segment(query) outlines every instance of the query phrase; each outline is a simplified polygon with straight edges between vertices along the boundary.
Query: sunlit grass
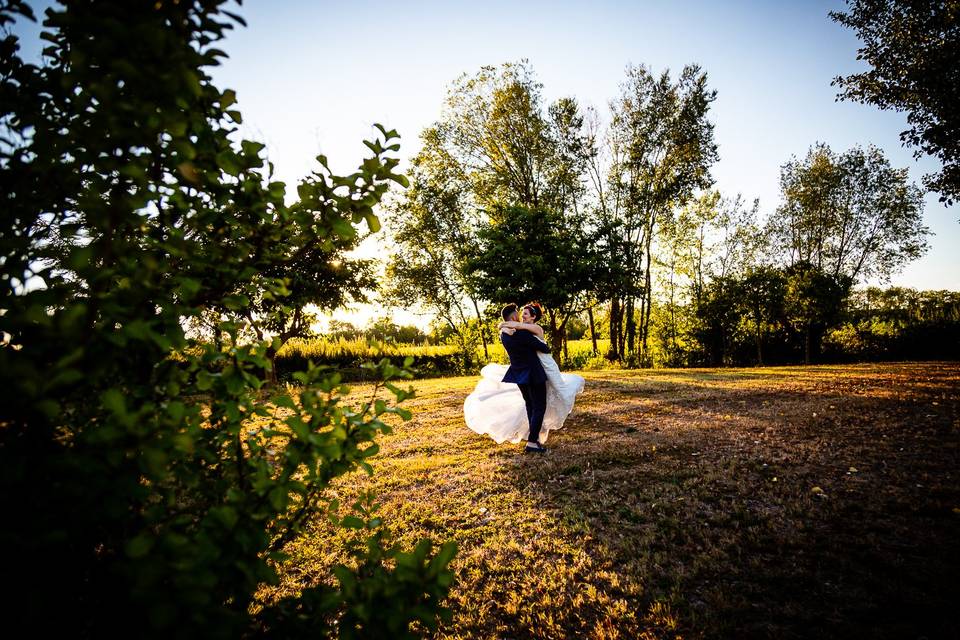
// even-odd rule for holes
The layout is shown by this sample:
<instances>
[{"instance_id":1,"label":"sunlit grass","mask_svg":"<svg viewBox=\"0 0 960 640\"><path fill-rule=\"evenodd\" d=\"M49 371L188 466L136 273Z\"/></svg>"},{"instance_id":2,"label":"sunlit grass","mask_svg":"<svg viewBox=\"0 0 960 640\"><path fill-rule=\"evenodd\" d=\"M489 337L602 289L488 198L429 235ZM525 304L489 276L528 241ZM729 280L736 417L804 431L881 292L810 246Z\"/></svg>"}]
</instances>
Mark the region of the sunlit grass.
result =
<instances>
[{"instance_id":1,"label":"sunlit grass","mask_svg":"<svg viewBox=\"0 0 960 640\"><path fill-rule=\"evenodd\" d=\"M399 344L388 342L369 341L362 338L348 340L341 338L336 340L320 339L303 339L297 338L289 341L277 352L280 357L296 355L319 360L344 357L373 358L388 356L448 355L457 353L456 345L421 345Z\"/></svg>"},{"instance_id":2,"label":"sunlit grass","mask_svg":"<svg viewBox=\"0 0 960 640\"><path fill-rule=\"evenodd\" d=\"M436 356L457 354L459 347L455 344L427 345L400 344L387 341L377 341L360 338L349 340L342 338L332 340L325 338L316 338L308 339L296 338L287 342L278 353L280 357L298 355L306 358L323 359L348 357L365 358L373 358L387 356ZM586 340L569 340L567 349L570 358L592 353L592 341ZM499 341L488 342L487 351L492 362L507 362L507 357L502 345ZM604 354L610 342L606 340L598 340L598 354ZM484 358L482 346L478 346L475 353L476 360L481 362ZM563 351L558 349L558 356Z\"/></svg>"}]
</instances>

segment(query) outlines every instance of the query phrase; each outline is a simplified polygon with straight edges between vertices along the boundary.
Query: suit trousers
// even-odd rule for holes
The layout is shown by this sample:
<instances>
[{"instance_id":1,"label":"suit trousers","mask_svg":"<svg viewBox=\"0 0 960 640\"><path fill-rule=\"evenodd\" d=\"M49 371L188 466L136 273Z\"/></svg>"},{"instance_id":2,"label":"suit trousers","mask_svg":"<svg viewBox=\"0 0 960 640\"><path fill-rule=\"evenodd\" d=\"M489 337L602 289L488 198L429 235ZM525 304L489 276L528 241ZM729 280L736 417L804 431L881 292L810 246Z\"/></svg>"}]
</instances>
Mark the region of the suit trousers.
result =
<instances>
[{"instance_id":1,"label":"suit trousers","mask_svg":"<svg viewBox=\"0 0 960 640\"><path fill-rule=\"evenodd\" d=\"M544 418L546 407L546 382L532 383L518 384L525 403L530 430L528 438L529 442L537 442Z\"/></svg>"}]
</instances>

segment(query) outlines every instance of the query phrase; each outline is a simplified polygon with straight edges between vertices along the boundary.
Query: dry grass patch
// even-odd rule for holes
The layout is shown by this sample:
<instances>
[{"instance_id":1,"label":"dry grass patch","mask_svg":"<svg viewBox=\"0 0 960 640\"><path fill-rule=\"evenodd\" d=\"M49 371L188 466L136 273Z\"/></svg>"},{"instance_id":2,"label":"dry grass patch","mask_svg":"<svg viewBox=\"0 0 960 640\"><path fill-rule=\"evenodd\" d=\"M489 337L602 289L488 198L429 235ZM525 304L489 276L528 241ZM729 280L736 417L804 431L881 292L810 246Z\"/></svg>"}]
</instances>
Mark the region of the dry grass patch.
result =
<instances>
[{"instance_id":1,"label":"dry grass patch","mask_svg":"<svg viewBox=\"0 0 960 640\"><path fill-rule=\"evenodd\" d=\"M336 491L345 503L369 488L378 494L382 515L399 542L410 546L417 538L456 539L461 549L453 564L458 577L449 601L455 617L438 635L451 638L958 637L954 607L960 596L955 577L960 564L960 364L928 363L748 369L590 372L573 417L550 438L551 450L545 457L522 456L518 445L499 445L466 429L461 407L476 378L418 381L416 398L406 404L415 417L383 440L372 479L358 473L337 483ZM320 523L292 545L279 592L293 591L327 574L326 566L343 559L348 537Z\"/></svg>"}]
</instances>

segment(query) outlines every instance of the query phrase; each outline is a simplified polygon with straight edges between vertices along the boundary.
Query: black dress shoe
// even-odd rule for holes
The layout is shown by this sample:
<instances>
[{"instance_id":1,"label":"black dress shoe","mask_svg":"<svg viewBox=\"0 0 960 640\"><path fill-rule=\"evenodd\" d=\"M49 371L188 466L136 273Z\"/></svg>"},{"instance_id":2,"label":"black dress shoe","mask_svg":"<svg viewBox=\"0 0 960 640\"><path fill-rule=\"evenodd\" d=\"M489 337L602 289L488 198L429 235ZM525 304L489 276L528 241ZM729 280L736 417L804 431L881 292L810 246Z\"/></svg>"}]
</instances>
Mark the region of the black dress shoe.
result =
<instances>
[{"instance_id":1,"label":"black dress shoe","mask_svg":"<svg viewBox=\"0 0 960 640\"><path fill-rule=\"evenodd\" d=\"M526 454L533 453L537 453L542 454L547 452L547 448L541 444L538 444L537 447L533 447L527 446L524 447L524 453Z\"/></svg>"}]
</instances>

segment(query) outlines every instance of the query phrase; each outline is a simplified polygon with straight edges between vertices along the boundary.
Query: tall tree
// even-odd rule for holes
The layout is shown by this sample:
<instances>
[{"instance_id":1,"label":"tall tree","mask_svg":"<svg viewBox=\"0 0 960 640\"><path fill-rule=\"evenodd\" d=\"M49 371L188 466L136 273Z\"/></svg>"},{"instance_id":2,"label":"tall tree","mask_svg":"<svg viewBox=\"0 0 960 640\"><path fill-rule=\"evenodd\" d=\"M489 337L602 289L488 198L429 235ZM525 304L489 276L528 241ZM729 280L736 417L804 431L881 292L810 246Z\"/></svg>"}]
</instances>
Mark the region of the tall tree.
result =
<instances>
[{"instance_id":1,"label":"tall tree","mask_svg":"<svg viewBox=\"0 0 960 640\"><path fill-rule=\"evenodd\" d=\"M908 180L907 170L893 168L880 149L856 147L837 155L825 143L812 146L804 160L792 159L781 168L781 186L783 202L769 222L768 230L774 249L782 255L788 265L805 262L836 279L846 278L852 282L874 277L885 279L897 272L908 262L923 255L928 248L927 238L929 231L922 221L923 208L922 191Z\"/></svg>"},{"instance_id":2,"label":"tall tree","mask_svg":"<svg viewBox=\"0 0 960 640\"><path fill-rule=\"evenodd\" d=\"M941 201L951 204L960 197L960 94L960 5L954 0L848 0L848 11L830 11L832 19L856 31L863 44L856 59L865 61L872 67L867 71L835 79L833 83L841 88L840 99L872 104L884 110L906 111L909 128L900 134L901 140L916 149L916 156L927 154L937 157L943 164L942 171L925 177L926 187L940 193Z\"/></svg>"},{"instance_id":3,"label":"tall tree","mask_svg":"<svg viewBox=\"0 0 960 640\"><path fill-rule=\"evenodd\" d=\"M740 282L740 304L748 320L752 325L756 351L756 363L759 367L764 365L763 348L764 340L771 329L777 326L783 317L786 288L785 276L782 270L764 265L758 265L749 269Z\"/></svg>"},{"instance_id":4,"label":"tall tree","mask_svg":"<svg viewBox=\"0 0 960 640\"><path fill-rule=\"evenodd\" d=\"M598 256L589 237L583 236L578 227L568 227L566 218L555 211L514 206L499 208L491 213L491 224L481 229L479 252L469 263L475 271L479 289L487 299L520 302L537 301L545 307L552 347L558 349L562 347L567 322L586 308L590 300L588 294L593 288Z\"/></svg>"},{"instance_id":5,"label":"tall tree","mask_svg":"<svg viewBox=\"0 0 960 640\"><path fill-rule=\"evenodd\" d=\"M277 383L275 363L276 355L282 346L293 338L308 337L317 318L312 308L329 312L353 302L367 302L369 294L377 288L375 260L353 258L350 254L364 238L381 229L376 217L366 215L369 226L366 233L354 226L354 220L337 222L337 233L318 238L301 229L292 229L283 246L287 258L264 269L259 278L244 282L218 311L227 318L244 317L258 340L272 339L266 355L270 363L270 383ZM299 199L290 209L302 216L318 215L332 195L360 178L360 173L340 178L331 176L324 159L321 155L321 169L298 184ZM350 196L361 202L366 198L379 200L385 192L367 192L361 189ZM375 153L397 150L400 145L392 144L387 150L378 139L367 143ZM278 295L263 286L263 281L282 284L284 295ZM400 176L396 182L406 186L407 178Z\"/></svg>"},{"instance_id":6,"label":"tall tree","mask_svg":"<svg viewBox=\"0 0 960 640\"><path fill-rule=\"evenodd\" d=\"M477 293L466 261L475 253L477 231L481 224L481 211L471 205L469 178L440 141L437 128L429 128L422 133L423 147L411 162L412 186L397 200L389 205L387 223L394 241L394 247L388 260L385 282L381 290L385 301L396 306L419 306L449 326L460 348L465 369L469 369L478 337L488 360L487 340L483 329L482 302ZM471 314L475 317L477 330L471 328Z\"/></svg>"},{"instance_id":7,"label":"tall tree","mask_svg":"<svg viewBox=\"0 0 960 640\"><path fill-rule=\"evenodd\" d=\"M489 291L465 266L477 255L477 233L490 226L489 211L509 206L548 210L565 217L567 226L587 224L579 211L584 189L582 178L588 155L583 116L574 98L563 98L545 107L541 89L527 60L495 67L486 65L473 75L464 74L450 86L442 118L422 133L423 147L411 164L412 186L390 216L398 245L388 269L390 300L395 304L418 302L432 309L454 329L465 349L472 332L467 328L470 306L482 328L481 289Z\"/></svg>"},{"instance_id":8,"label":"tall tree","mask_svg":"<svg viewBox=\"0 0 960 640\"><path fill-rule=\"evenodd\" d=\"M708 191L662 223L656 248L656 259L653 266L657 268L659 289L663 292L657 299L659 304L666 304L668 313L659 315L661 325L665 322L670 326L659 326L660 335L680 336L679 327L691 325L691 319L681 315L706 315L711 308L703 298L707 293L715 300L733 300L736 296L725 294L726 289L734 293L738 280L756 261L763 238L757 223L758 202L748 206L739 195L734 198L723 198L718 191ZM713 359L719 362L724 359L718 356ZM722 284L712 287L715 280Z\"/></svg>"},{"instance_id":9,"label":"tall tree","mask_svg":"<svg viewBox=\"0 0 960 640\"><path fill-rule=\"evenodd\" d=\"M442 148L469 182L471 202L477 207L486 208L510 203L533 208L542 207L563 211L573 208L573 200L582 190L579 184L584 154L580 132L582 121L575 98L563 98L548 106L543 104L542 87L527 59L516 63L482 67L475 75L462 74L449 88L443 117L435 126L437 135L430 142Z\"/></svg>"},{"instance_id":10,"label":"tall tree","mask_svg":"<svg viewBox=\"0 0 960 640\"><path fill-rule=\"evenodd\" d=\"M709 187L712 182L709 171L717 156L712 123L705 117L717 93L707 88L707 74L695 65L687 65L674 83L667 70L657 77L647 68L630 66L619 97L611 104L609 187L604 195L613 202L600 207L606 218L606 227L622 235L617 242L609 242L610 261L623 264L621 271L633 280L613 298L611 317L611 355L617 357L626 351L635 353L637 337L640 341L640 358L645 358L652 297L651 261L654 238L662 219L672 214L673 208L685 204L697 190Z\"/></svg>"}]
</instances>

